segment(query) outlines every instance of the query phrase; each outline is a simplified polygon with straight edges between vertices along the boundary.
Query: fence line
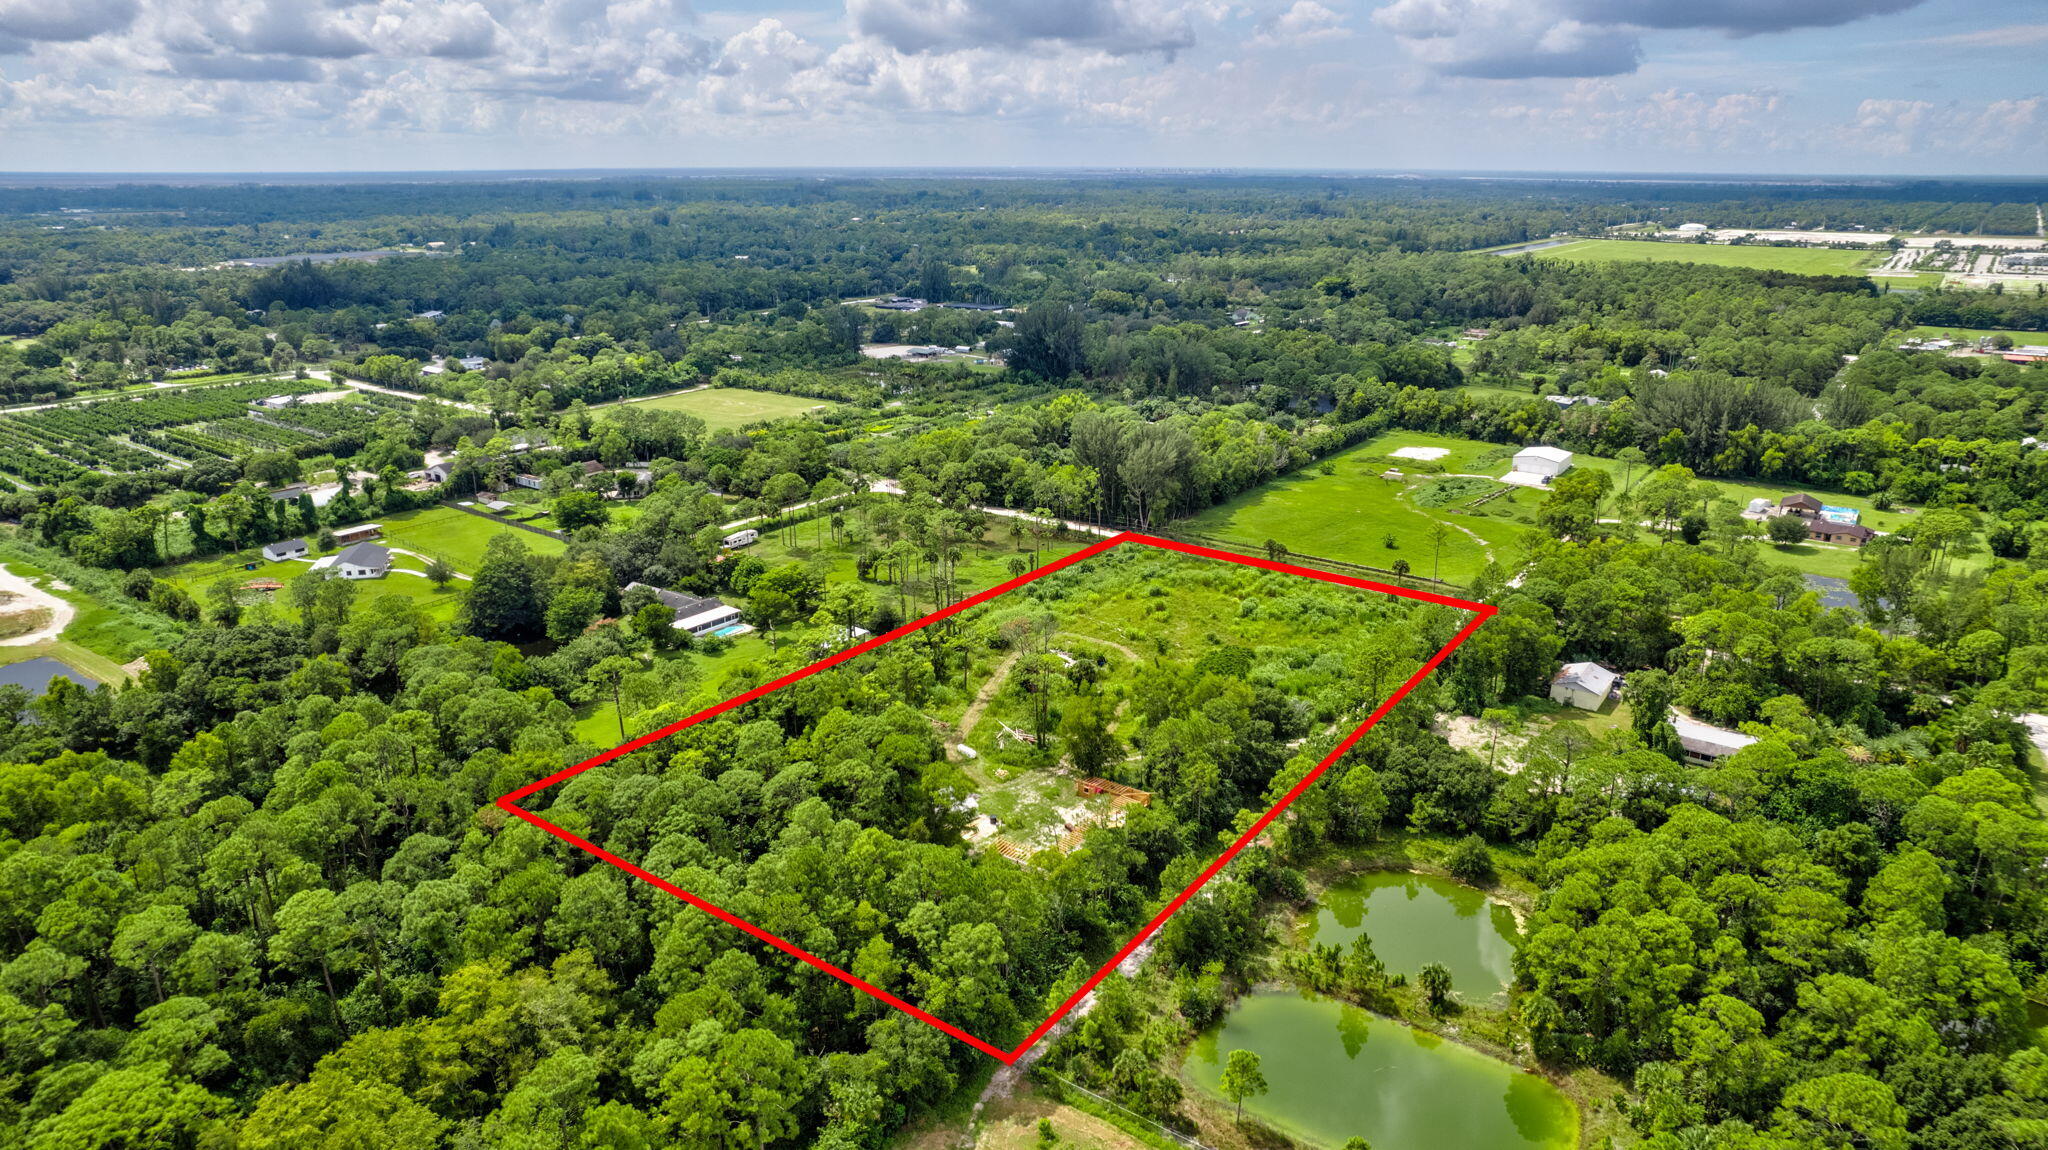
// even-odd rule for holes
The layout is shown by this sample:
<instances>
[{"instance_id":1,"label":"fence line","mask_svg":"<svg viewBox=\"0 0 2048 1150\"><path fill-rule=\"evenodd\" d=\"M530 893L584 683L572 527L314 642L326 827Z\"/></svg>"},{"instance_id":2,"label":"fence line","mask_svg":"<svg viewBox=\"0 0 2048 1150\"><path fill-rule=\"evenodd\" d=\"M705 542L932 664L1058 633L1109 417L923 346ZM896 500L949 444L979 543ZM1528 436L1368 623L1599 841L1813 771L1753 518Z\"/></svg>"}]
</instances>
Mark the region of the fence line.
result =
<instances>
[{"instance_id":1,"label":"fence line","mask_svg":"<svg viewBox=\"0 0 2048 1150\"><path fill-rule=\"evenodd\" d=\"M1162 1135L1194 1150L1214 1150L1216 1149L1135 1112L1113 1100L1072 1082L1058 1074L1040 1067L1040 1071L1061 1085L1062 1089L1070 1089L1087 1096L1099 1103L1114 1109L1136 1121L1156 1130Z\"/></svg>"}]
</instances>

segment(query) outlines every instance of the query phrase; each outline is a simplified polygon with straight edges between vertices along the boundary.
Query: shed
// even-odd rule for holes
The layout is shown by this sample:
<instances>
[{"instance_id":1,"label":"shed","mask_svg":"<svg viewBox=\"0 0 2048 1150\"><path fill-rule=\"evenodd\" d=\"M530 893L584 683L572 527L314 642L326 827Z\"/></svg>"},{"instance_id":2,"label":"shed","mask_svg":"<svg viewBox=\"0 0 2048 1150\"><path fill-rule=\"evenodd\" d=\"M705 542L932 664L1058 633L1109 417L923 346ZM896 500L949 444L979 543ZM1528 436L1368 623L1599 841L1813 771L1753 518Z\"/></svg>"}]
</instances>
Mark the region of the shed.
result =
<instances>
[{"instance_id":1,"label":"shed","mask_svg":"<svg viewBox=\"0 0 2048 1150\"><path fill-rule=\"evenodd\" d=\"M1685 761L1693 766L1708 765L1759 741L1755 737L1702 722L1680 714L1672 712L1670 721L1679 738Z\"/></svg>"},{"instance_id":2,"label":"shed","mask_svg":"<svg viewBox=\"0 0 2048 1150\"><path fill-rule=\"evenodd\" d=\"M332 533L338 543L353 543L373 538L381 533L381 524L373 523L364 523L335 529Z\"/></svg>"}]
</instances>

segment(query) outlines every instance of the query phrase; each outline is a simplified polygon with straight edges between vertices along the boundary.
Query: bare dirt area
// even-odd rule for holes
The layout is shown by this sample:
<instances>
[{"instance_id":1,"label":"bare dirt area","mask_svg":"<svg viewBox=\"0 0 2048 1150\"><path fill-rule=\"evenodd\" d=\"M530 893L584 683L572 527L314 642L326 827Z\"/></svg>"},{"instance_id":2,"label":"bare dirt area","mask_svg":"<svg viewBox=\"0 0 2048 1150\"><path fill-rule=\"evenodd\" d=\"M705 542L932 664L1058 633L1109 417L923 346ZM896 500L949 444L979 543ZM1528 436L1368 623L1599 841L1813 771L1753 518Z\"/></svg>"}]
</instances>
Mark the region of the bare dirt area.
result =
<instances>
[{"instance_id":1,"label":"bare dirt area","mask_svg":"<svg viewBox=\"0 0 2048 1150\"><path fill-rule=\"evenodd\" d=\"M76 611L70 603L38 586L28 579L0 566L0 601L0 619L18 618L24 629L0 640L0 645L23 646L57 639L72 620ZM0 631L13 630L0 621Z\"/></svg>"},{"instance_id":2,"label":"bare dirt area","mask_svg":"<svg viewBox=\"0 0 2048 1150\"><path fill-rule=\"evenodd\" d=\"M1519 734L1503 730L1497 734L1491 726L1479 719L1461 715L1439 715L1433 729L1454 747L1471 752L1483 761L1491 760L1496 768L1506 773L1516 773L1522 765L1525 749L1531 737L1528 733Z\"/></svg>"}]
</instances>

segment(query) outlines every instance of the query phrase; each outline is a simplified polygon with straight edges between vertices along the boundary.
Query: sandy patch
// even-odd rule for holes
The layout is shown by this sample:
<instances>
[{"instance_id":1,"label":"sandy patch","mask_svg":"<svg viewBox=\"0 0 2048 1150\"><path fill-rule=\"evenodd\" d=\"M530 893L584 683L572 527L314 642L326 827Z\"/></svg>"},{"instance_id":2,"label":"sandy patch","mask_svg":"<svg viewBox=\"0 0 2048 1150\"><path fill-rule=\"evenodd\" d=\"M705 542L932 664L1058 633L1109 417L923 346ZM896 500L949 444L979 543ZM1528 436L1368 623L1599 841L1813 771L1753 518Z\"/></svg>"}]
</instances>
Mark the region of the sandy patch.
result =
<instances>
[{"instance_id":1,"label":"sandy patch","mask_svg":"<svg viewBox=\"0 0 2048 1150\"><path fill-rule=\"evenodd\" d=\"M1450 454L1450 449L1424 446L1410 446L1397 449L1390 453L1390 457L1428 461L1438 460Z\"/></svg>"},{"instance_id":2,"label":"sandy patch","mask_svg":"<svg viewBox=\"0 0 2048 1150\"><path fill-rule=\"evenodd\" d=\"M13 609L31 611L48 610L48 618L38 627L23 634L0 640L0 645L25 646L58 638L74 617L75 611L71 604L0 565L0 590L17 597L20 601L8 600L8 606Z\"/></svg>"}]
</instances>

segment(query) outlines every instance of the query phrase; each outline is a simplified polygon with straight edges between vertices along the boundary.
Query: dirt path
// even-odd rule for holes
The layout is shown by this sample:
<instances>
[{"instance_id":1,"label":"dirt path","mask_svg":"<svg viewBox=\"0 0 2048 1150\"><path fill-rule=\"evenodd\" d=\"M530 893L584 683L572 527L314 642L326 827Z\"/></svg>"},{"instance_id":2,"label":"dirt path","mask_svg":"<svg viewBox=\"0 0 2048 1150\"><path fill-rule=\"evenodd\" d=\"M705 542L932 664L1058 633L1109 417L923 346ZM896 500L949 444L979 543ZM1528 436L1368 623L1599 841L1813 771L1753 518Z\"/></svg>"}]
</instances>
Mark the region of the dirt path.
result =
<instances>
[{"instance_id":1,"label":"dirt path","mask_svg":"<svg viewBox=\"0 0 2048 1150\"><path fill-rule=\"evenodd\" d=\"M1471 538L1480 548L1487 562L1492 563L1494 559L1494 555L1487 541L1468 528L1448 520L1441 520L1447 525Z\"/></svg>"},{"instance_id":2,"label":"dirt path","mask_svg":"<svg viewBox=\"0 0 2048 1150\"><path fill-rule=\"evenodd\" d=\"M1006 680L1012 668L1023 653L1020 649L1010 653L996 667L963 714L958 727L958 742L965 744L982 715Z\"/></svg>"},{"instance_id":3,"label":"dirt path","mask_svg":"<svg viewBox=\"0 0 2048 1150\"><path fill-rule=\"evenodd\" d=\"M386 547L393 555L405 555L419 560L424 564L431 564L431 557L408 549L397 547ZM393 568L393 570L402 573L416 575L423 578L427 578L424 571L417 570ZM471 580L471 576L460 572L453 572L453 579L467 581Z\"/></svg>"},{"instance_id":4,"label":"dirt path","mask_svg":"<svg viewBox=\"0 0 2048 1150\"><path fill-rule=\"evenodd\" d=\"M1135 650L1118 642L1090 634L1075 632L1062 632L1063 636L1070 639L1080 639L1102 644L1118 651L1127 657L1134 663L1142 666L1144 660Z\"/></svg>"},{"instance_id":5,"label":"dirt path","mask_svg":"<svg viewBox=\"0 0 2048 1150\"><path fill-rule=\"evenodd\" d=\"M1091 991L1073 1010L1013 1063L1001 1067L996 1071L975 1104L970 1126L978 1126L979 1119L991 1102L1010 1097L1031 1069L1056 1042L1091 1010L1096 1000L1096 993ZM1117 972L1127 978L1134 978L1154 952L1156 935L1137 948L1118 965Z\"/></svg>"},{"instance_id":6,"label":"dirt path","mask_svg":"<svg viewBox=\"0 0 2048 1150\"><path fill-rule=\"evenodd\" d=\"M18 597L5 604L9 612L48 609L50 617L43 625L28 633L0 640L0 646L25 646L57 639L74 618L75 608L67 601L39 587L29 580L0 565L0 592L6 592Z\"/></svg>"}]
</instances>

